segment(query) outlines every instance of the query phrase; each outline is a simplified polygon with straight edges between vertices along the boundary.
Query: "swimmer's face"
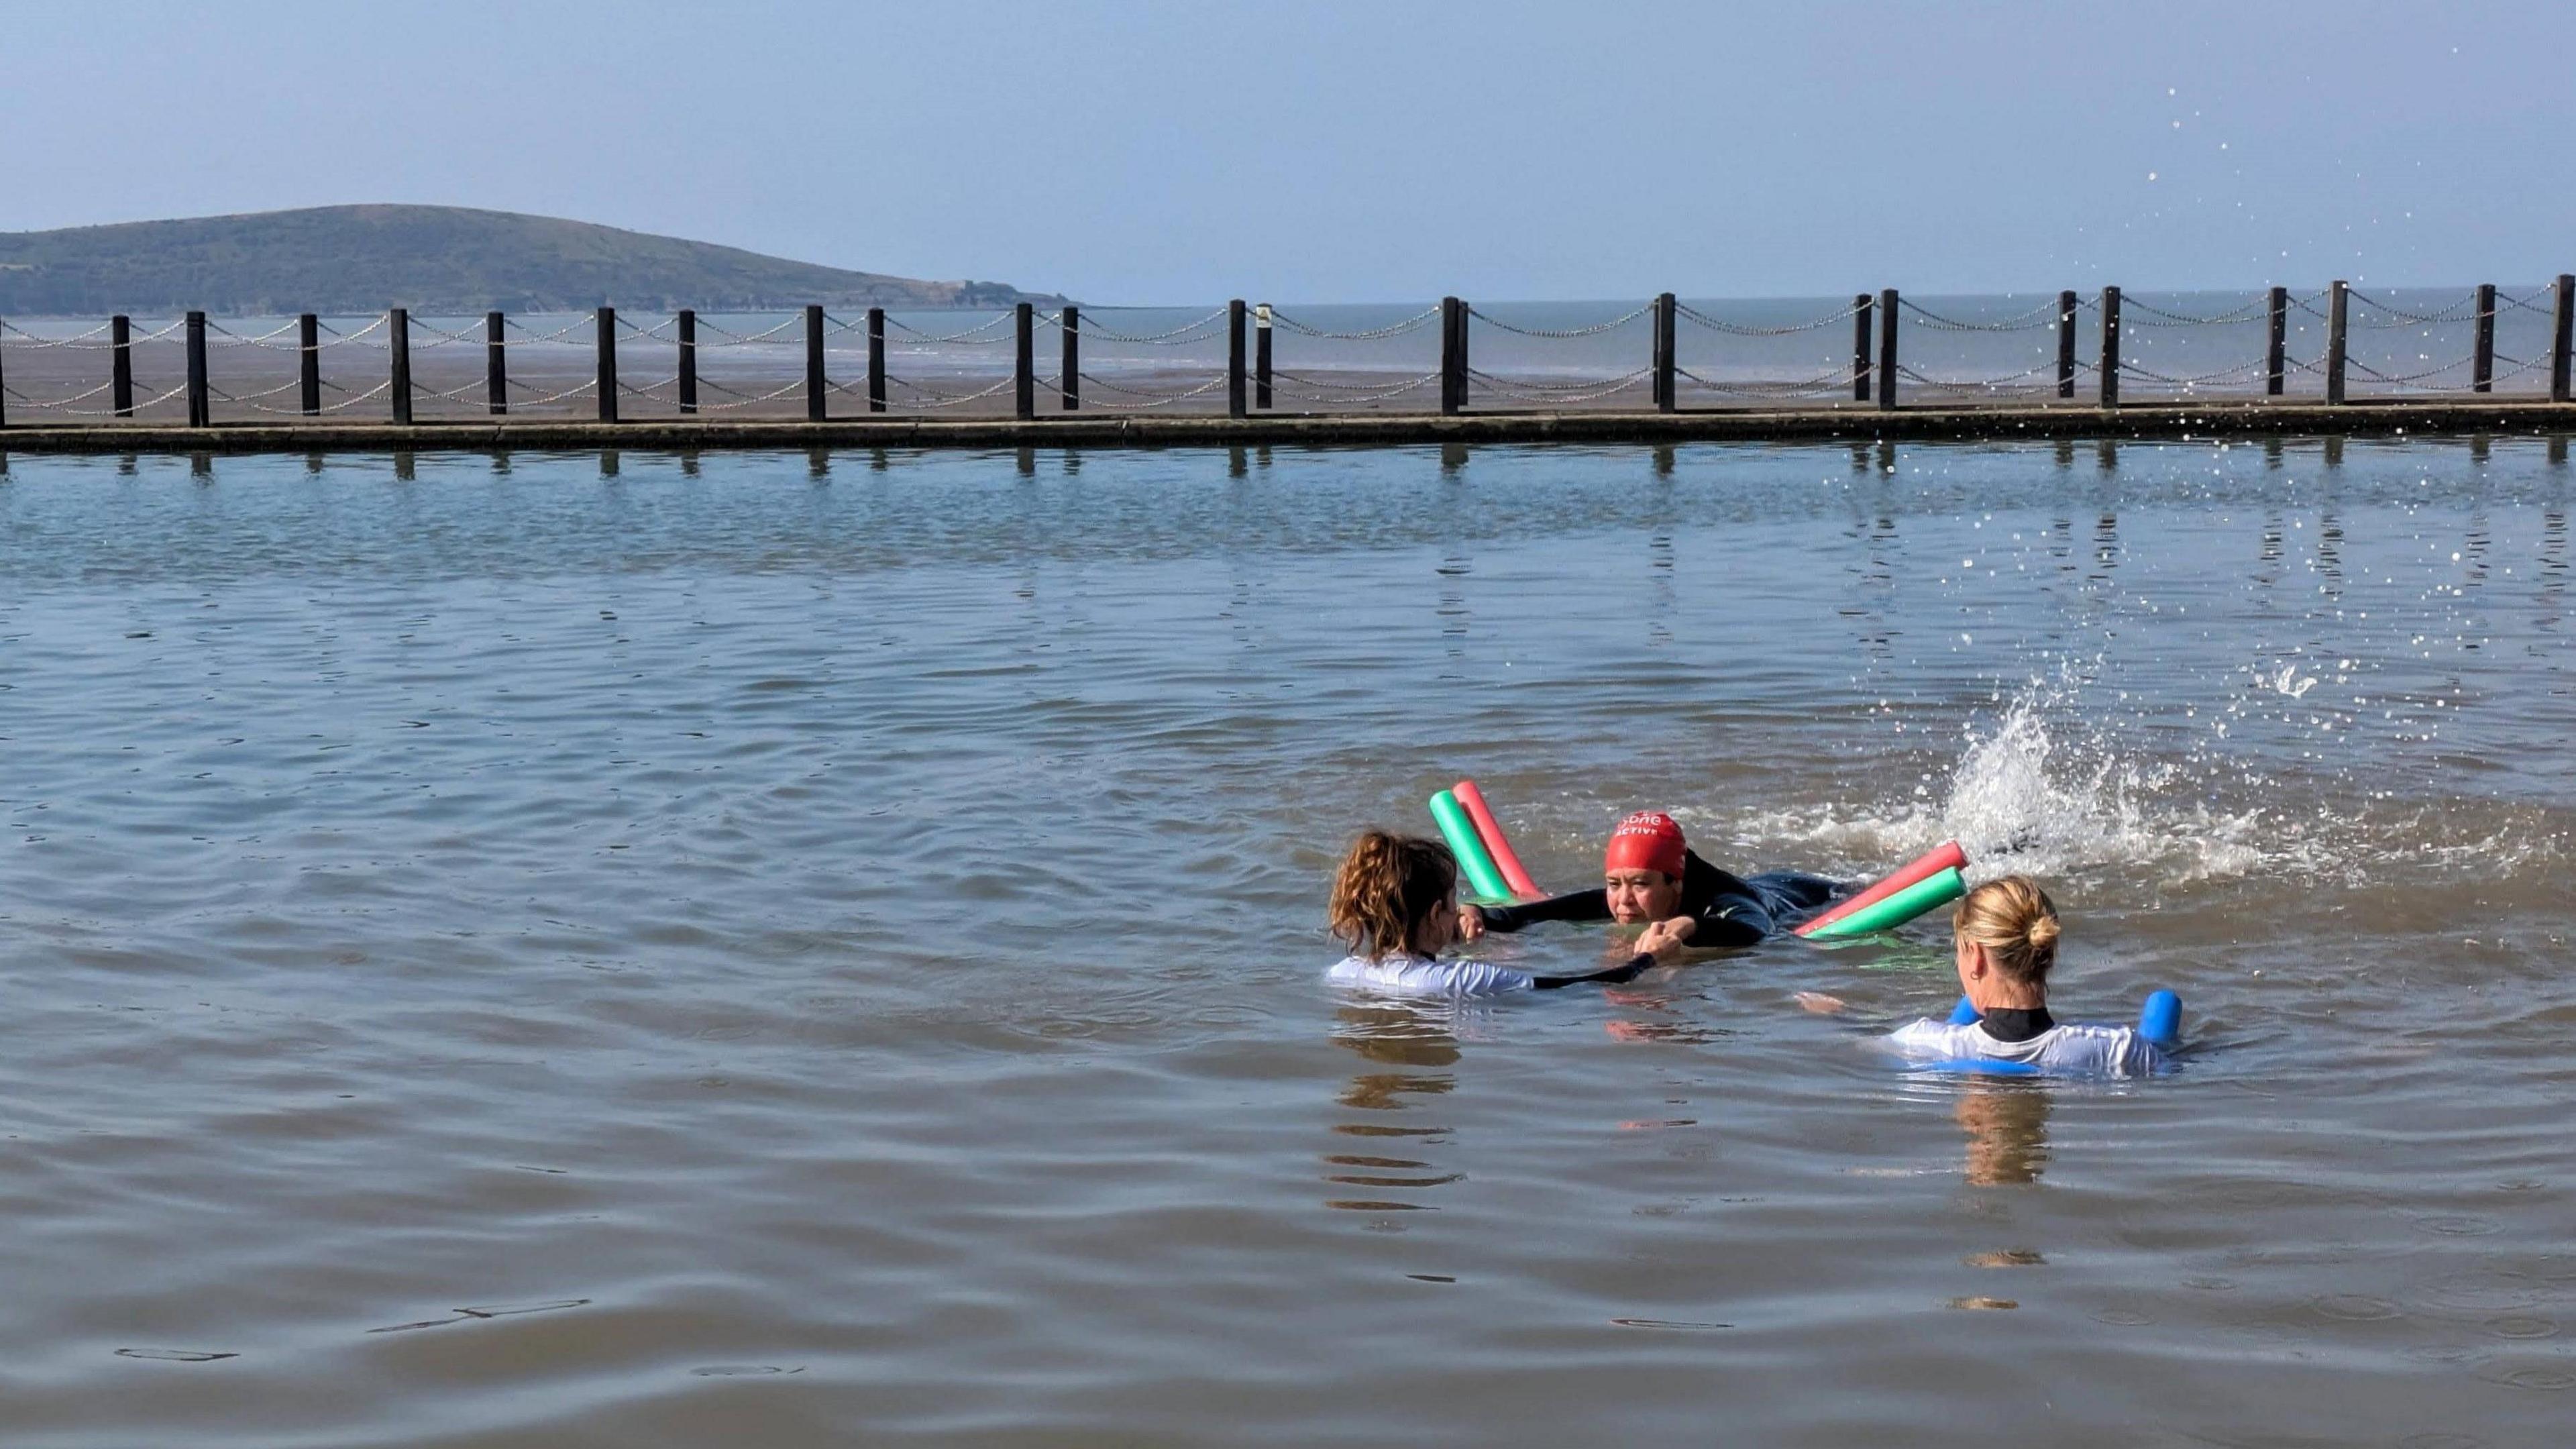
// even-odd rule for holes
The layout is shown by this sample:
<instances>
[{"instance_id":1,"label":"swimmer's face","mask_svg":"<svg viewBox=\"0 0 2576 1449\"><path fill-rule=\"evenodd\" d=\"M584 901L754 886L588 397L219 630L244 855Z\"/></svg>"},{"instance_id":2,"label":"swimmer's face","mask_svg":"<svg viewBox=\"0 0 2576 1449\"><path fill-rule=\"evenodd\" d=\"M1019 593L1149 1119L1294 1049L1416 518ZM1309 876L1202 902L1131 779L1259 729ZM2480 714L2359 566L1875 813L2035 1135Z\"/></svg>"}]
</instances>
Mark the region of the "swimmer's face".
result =
<instances>
[{"instance_id":1,"label":"swimmer's face","mask_svg":"<svg viewBox=\"0 0 2576 1449\"><path fill-rule=\"evenodd\" d=\"M1605 887L1612 918L1620 923L1641 924L1669 918L1678 911L1679 881L1660 872L1644 869L1623 869L1605 872Z\"/></svg>"},{"instance_id":2,"label":"swimmer's face","mask_svg":"<svg viewBox=\"0 0 2576 1449\"><path fill-rule=\"evenodd\" d=\"M1454 890L1434 912L1416 925L1413 938L1408 944L1413 951L1426 956L1435 956L1458 941L1457 908Z\"/></svg>"}]
</instances>

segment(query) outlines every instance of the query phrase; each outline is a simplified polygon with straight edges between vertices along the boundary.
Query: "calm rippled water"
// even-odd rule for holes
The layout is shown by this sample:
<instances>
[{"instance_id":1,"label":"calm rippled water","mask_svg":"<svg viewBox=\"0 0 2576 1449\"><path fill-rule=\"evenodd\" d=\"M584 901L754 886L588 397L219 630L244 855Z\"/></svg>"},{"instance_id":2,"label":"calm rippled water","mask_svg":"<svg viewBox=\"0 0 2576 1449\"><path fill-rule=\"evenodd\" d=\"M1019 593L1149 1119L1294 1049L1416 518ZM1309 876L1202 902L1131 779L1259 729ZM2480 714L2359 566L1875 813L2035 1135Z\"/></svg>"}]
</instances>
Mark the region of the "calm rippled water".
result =
<instances>
[{"instance_id":1,"label":"calm rippled water","mask_svg":"<svg viewBox=\"0 0 2576 1449\"><path fill-rule=\"evenodd\" d=\"M1784 448L907 455L8 460L0 492L0 952L9 1004L0 1085L0 1417L10 1446L1655 1443L2543 1444L2576 1412L2571 831L2576 829L2565 441L2323 447ZM1830 951L1792 941L1598 990L1454 1011L1336 1001L1320 985L1325 873L1359 824L1427 825L1421 798L1464 773L1479 777L1544 882L1580 883L1619 812L1666 805L1715 858L1866 874L1949 834L2049 881L2072 924L2060 1000L2071 1016L2126 1019L2155 985L2184 994L2200 1049L2181 1077L2122 1089L1906 1081L1857 1045L1861 1032L1953 1000L1939 931ZM1611 947L1597 931L1501 942L1508 958L1580 968ZM1848 998L1848 1021L1798 1012L1805 989Z\"/></svg>"}]
</instances>

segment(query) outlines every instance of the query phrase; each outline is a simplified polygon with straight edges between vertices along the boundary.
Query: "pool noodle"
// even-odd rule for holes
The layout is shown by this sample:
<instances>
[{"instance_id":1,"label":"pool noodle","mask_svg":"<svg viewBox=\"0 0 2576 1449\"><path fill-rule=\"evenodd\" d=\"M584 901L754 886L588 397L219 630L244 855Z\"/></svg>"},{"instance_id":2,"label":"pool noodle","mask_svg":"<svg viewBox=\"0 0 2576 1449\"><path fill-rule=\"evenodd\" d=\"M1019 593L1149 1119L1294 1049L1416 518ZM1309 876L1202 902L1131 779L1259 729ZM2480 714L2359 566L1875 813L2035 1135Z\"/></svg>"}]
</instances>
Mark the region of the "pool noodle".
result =
<instances>
[{"instance_id":1,"label":"pool noodle","mask_svg":"<svg viewBox=\"0 0 2576 1449\"><path fill-rule=\"evenodd\" d=\"M1810 940L1836 940L1892 929L1965 895L1964 881L1957 868L1946 868L1869 906L1836 919L1807 935Z\"/></svg>"},{"instance_id":2,"label":"pool noodle","mask_svg":"<svg viewBox=\"0 0 2576 1449\"><path fill-rule=\"evenodd\" d=\"M1462 779L1453 788L1453 796L1465 808L1492 860L1512 892L1521 897L1538 898L1546 895L1535 883L1512 848L1478 788L1471 779Z\"/></svg>"},{"instance_id":3,"label":"pool noodle","mask_svg":"<svg viewBox=\"0 0 2576 1449\"><path fill-rule=\"evenodd\" d=\"M1829 924L1863 909L1945 869L1963 869L1968 862L1958 842L1950 841L1909 863L1865 890L1796 928L1796 935L1808 935Z\"/></svg>"},{"instance_id":4,"label":"pool noodle","mask_svg":"<svg viewBox=\"0 0 2576 1449\"><path fill-rule=\"evenodd\" d=\"M2169 990L2157 990L2149 995L2143 1007L2137 1031L2141 1038L2160 1048L2171 1048L2179 1044L2181 1023L2182 1005L2177 994Z\"/></svg>"},{"instance_id":5,"label":"pool noodle","mask_svg":"<svg viewBox=\"0 0 2576 1449\"><path fill-rule=\"evenodd\" d=\"M1428 804L1436 823L1476 896L1487 901L1506 902L1512 898L1510 890L1485 851L1470 819L1451 791L1443 790L1430 797Z\"/></svg>"}]
</instances>

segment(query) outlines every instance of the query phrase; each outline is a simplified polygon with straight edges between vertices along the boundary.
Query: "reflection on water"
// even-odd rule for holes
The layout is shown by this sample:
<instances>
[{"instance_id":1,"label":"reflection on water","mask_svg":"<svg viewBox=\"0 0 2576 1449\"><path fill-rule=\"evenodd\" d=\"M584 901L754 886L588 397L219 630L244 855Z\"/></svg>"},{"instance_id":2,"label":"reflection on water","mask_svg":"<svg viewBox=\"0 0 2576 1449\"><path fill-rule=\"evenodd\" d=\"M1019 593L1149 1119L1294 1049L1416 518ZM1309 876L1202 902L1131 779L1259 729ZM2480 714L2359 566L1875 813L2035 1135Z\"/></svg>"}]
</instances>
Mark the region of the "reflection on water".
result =
<instances>
[{"instance_id":1,"label":"reflection on water","mask_svg":"<svg viewBox=\"0 0 2576 1449\"><path fill-rule=\"evenodd\" d=\"M1427 1069L1454 1068L1461 1057L1455 1023L1460 1012L1474 1013L1485 1009L1466 1002L1349 1002L1335 1008L1332 1041L1378 1066L1397 1070L1365 1070L1353 1076L1337 1098L1343 1107L1373 1115L1415 1112L1456 1090L1455 1074ZM1387 1196L1387 1189L1414 1193L1458 1182L1464 1174L1442 1171L1428 1159L1337 1151L1325 1155L1326 1181L1339 1187L1369 1189L1368 1195L1328 1197L1326 1208L1367 1212L1425 1211L1436 1205L1406 1196ZM1335 1125L1334 1132L1354 1137L1403 1140L1421 1150L1446 1144L1452 1135L1449 1127L1371 1117Z\"/></svg>"},{"instance_id":2,"label":"reflection on water","mask_svg":"<svg viewBox=\"0 0 2576 1449\"><path fill-rule=\"evenodd\" d=\"M1649 537L1647 548L1650 584L1648 637L1651 645L1660 648L1672 643L1672 622L1677 611L1677 598L1674 583L1675 558L1673 541L1670 533L1660 532Z\"/></svg>"},{"instance_id":3,"label":"reflection on water","mask_svg":"<svg viewBox=\"0 0 2576 1449\"><path fill-rule=\"evenodd\" d=\"M1622 1042L1706 1046L1725 1034L1689 1013L1689 1007L1673 987L1625 985L1603 990L1602 997L1611 1013L1603 1023L1603 1030L1611 1039Z\"/></svg>"},{"instance_id":4,"label":"reflection on water","mask_svg":"<svg viewBox=\"0 0 2576 1449\"><path fill-rule=\"evenodd\" d=\"M2542 607L2534 621L2540 628L2553 630L2561 621L2569 571L2567 513L2562 509L2550 509L2543 514L2539 591Z\"/></svg>"},{"instance_id":5,"label":"reflection on water","mask_svg":"<svg viewBox=\"0 0 2576 1449\"><path fill-rule=\"evenodd\" d=\"M2017 1083L1973 1083L1962 1088L1953 1107L1954 1118L1966 1136L1965 1181L1975 1186L2032 1184L2040 1178L2049 1158L2047 1128L2052 1094L2046 1086Z\"/></svg>"},{"instance_id":6,"label":"reflection on water","mask_svg":"<svg viewBox=\"0 0 2576 1449\"><path fill-rule=\"evenodd\" d=\"M1451 552L1434 569L1442 584L1434 615L1440 620L1440 632L1447 646L1446 653L1451 661L1463 661L1467 656L1467 642L1473 615L1467 596L1465 580L1473 573L1472 559L1462 553ZM1463 677L1453 672L1443 676L1453 679Z\"/></svg>"},{"instance_id":7,"label":"reflection on water","mask_svg":"<svg viewBox=\"0 0 2576 1449\"><path fill-rule=\"evenodd\" d=\"M2117 515L2106 513L2097 518L2093 536L2093 557L2094 571L2087 576L2088 583L2098 586L2109 582L2118 564L2119 554L2119 533Z\"/></svg>"}]
</instances>

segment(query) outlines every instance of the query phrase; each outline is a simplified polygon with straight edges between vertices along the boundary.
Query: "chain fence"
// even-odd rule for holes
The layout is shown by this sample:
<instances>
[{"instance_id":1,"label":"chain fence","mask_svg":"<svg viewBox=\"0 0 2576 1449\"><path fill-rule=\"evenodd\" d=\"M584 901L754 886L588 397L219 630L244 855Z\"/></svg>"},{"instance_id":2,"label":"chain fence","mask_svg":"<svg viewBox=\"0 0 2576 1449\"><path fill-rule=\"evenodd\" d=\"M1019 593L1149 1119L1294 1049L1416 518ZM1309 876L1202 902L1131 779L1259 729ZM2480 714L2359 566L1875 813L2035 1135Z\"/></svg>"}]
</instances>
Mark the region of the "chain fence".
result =
<instances>
[{"instance_id":1,"label":"chain fence","mask_svg":"<svg viewBox=\"0 0 2576 1449\"><path fill-rule=\"evenodd\" d=\"M1635 409L1644 406L1874 408L1917 398L1948 405L2097 406L2113 396L2311 400L2486 395L2545 397L2568 373L2562 288L2396 293L2341 285L2204 302L2192 294L2119 295L2119 328L2105 330L2108 294L1980 299L1857 294L1848 302L1467 303L1286 309L1233 303L1207 310L1024 305L958 317L854 311L425 316L404 312L281 319L0 320L0 425L167 423L182 408L218 422L587 414L626 419L731 413L788 417L985 412L1124 412Z\"/></svg>"}]
</instances>

